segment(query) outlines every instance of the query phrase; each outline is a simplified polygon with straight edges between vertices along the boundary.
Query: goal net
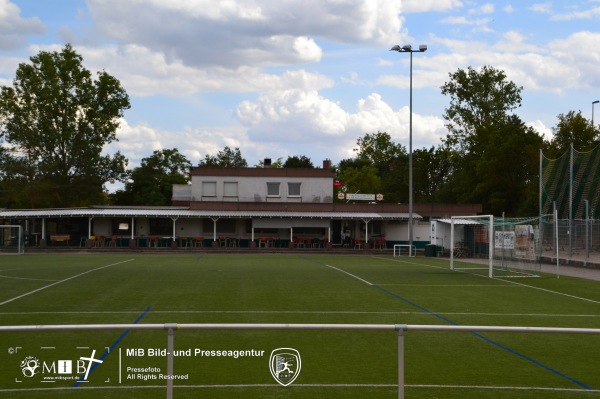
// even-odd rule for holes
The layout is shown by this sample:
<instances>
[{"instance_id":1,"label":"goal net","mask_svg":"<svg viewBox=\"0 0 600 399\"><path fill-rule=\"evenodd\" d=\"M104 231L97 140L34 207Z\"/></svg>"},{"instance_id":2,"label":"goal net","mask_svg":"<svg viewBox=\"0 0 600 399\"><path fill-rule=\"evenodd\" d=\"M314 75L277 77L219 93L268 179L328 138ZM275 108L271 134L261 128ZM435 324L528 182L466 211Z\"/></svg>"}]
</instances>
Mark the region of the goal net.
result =
<instances>
[{"instance_id":1,"label":"goal net","mask_svg":"<svg viewBox=\"0 0 600 399\"><path fill-rule=\"evenodd\" d=\"M496 277L538 277L541 272L541 266L539 252L540 248L539 241L540 233L539 218L496 218L490 214L483 216L464 216L451 218L451 239L450 266L452 270L467 269L471 271L482 270L491 278Z\"/></svg>"},{"instance_id":2,"label":"goal net","mask_svg":"<svg viewBox=\"0 0 600 399\"><path fill-rule=\"evenodd\" d=\"M18 225L0 225L0 255L7 254L24 254L24 242L23 231L22 226Z\"/></svg>"}]
</instances>

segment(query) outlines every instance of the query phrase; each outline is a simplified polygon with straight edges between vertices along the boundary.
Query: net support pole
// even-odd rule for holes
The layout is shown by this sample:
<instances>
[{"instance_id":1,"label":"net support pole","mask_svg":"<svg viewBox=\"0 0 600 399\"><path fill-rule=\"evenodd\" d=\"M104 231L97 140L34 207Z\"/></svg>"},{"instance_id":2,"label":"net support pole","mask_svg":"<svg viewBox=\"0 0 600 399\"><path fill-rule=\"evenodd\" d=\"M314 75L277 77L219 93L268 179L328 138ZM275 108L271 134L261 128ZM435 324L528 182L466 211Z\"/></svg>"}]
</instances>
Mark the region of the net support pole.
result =
<instances>
[{"instance_id":1,"label":"net support pole","mask_svg":"<svg viewBox=\"0 0 600 399\"><path fill-rule=\"evenodd\" d=\"M167 375L170 376L174 375L174 341L175 329L177 329L177 324L168 324L165 326L167 330ZM167 399L173 399L173 388L174 382L173 378L167 378Z\"/></svg>"},{"instance_id":2,"label":"net support pole","mask_svg":"<svg viewBox=\"0 0 600 399\"><path fill-rule=\"evenodd\" d=\"M397 332L398 336L398 399L404 399L405 397L404 387L405 387L404 375L405 375L404 368L404 347L405 343L404 340L405 336L405 332L407 329L407 325L396 325L395 328Z\"/></svg>"},{"instance_id":3,"label":"net support pole","mask_svg":"<svg viewBox=\"0 0 600 399\"><path fill-rule=\"evenodd\" d=\"M493 261L494 253L493 255L494 247L494 220L493 215L490 215L488 233L488 241L489 245L488 250L488 276L489 278L493 278Z\"/></svg>"},{"instance_id":4,"label":"net support pole","mask_svg":"<svg viewBox=\"0 0 600 399\"><path fill-rule=\"evenodd\" d=\"M559 277L559 262L560 264L559 258L558 239L559 235L558 230L558 210L555 209L554 213L555 233L555 238L556 246L555 244L556 260L556 270L557 280Z\"/></svg>"},{"instance_id":5,"label":"net support pole","mask_svg":"<svg viewBox=\"0 0 600 399\"><path fill-rule=\"evenodd\" d=\"M454 225L454 221L455 220L451 219L451 224L450 237L451 235L450 244L450 249L449 247L450 253L450 269L454 271L454 230L455 232Z\"/></svg>"},{"instance_id":6,"label":"net support pole","mask_svg":"<svg viewBox=\"0 0 600 399\"><path fill-rule=\"evenodd\" d=\"M584 266L587 266L587 262L589 261L589 256L590 252L589 247L589 201L585 199L585 215L586 213L585 220L585 255Z\"/></svg>"}]
</instances>

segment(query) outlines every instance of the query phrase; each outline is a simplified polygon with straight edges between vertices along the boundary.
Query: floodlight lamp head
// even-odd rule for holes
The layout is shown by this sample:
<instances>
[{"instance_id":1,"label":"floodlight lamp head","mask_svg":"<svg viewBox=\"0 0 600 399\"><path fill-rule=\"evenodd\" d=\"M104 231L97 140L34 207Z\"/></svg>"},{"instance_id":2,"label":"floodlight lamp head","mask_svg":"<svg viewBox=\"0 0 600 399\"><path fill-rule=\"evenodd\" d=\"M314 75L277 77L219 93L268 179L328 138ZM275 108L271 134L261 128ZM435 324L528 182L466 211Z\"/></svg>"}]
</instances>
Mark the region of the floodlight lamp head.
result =
<instances>
[{"instance_id":1,"label":"floodlight lamp head","mask_svg":"<svg viewBox=\"0 0 600 399\"><path fill-rule=\"evenodd\" d=\"M425 44L421 44L419 47L419 51L421 52L425 52L427 49L427 45Z\"/></svg>"},{"instance_id":2,"label":"floodlight lamp head","mask_svg":"<svg viewBox=\"0 0 600 399\"><path fill-rule=\"evenodd\" d=\"M401 49L399 45L395 45L389 50L392 51L399 51L397 52L401 51Z\"/></svg>"},{"instance_id":3,"label":"floodlight lamp head","mask_svg":"<svg viewBox=\"0 0 600 399\"><path fill-rule=\"evenodd\" d=\"M596 100L592 102L592 104L596 104L600 102L600 100Z\"/></svg>"},{"instance_id":4,"label":"floodlight lamp head","mask_svg":"<svg viewBox=\"0 0 600 399\"><path fill-rule=\"evenodd\" d=\"M409 44L402 46L402 51L408 52L412 51L412 46Z\"/></svg>"}]
</instances>

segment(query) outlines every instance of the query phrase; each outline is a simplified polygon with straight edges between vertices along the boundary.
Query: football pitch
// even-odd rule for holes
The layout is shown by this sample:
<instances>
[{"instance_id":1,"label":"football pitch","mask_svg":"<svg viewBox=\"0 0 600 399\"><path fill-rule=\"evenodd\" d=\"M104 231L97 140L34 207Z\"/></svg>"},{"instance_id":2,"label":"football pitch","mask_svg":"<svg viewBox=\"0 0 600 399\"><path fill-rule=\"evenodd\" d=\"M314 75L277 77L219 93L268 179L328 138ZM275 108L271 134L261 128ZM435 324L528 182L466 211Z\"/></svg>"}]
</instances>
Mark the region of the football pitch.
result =
<instances>
[{"instance_id":1,"label":"football pitch","mask_svg":"<svg viewBox=\"0 0 600 399\"><path fill-rule=\"evenodd\" d=\"M487 278L487 271L450 271L448 259L314 254L129 254L30 254L0 257L0 326L89 324L168 325L250 323L271 324L448 325L600 328L600 282L554 275L517 279ZM173 375L167 375L167 329L113 329L101 330L0 332L0 397L23 398L165 398L168 378L172 379L174 398L398 398L398 335L396 331L259 329L174 329ZM406 398L577 398L600 397L600 335L569 334L406 331L404 351ZM274 359L273 353L280 353L286 364Z\"/></svg>"}]
</instances>

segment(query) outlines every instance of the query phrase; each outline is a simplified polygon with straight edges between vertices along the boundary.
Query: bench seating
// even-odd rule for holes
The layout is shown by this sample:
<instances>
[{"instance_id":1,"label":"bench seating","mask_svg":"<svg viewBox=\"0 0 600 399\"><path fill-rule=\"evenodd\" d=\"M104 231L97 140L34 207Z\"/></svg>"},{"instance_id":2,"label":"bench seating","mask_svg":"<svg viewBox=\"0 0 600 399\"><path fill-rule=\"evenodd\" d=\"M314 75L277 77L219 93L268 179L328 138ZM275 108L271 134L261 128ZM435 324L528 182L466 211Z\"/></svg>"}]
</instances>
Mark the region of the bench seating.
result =
<instances>
[{"instance_id":1,"label":"bench seating","mask_svg":"<svg viewBox=\"0 0 600 399\"><path fill-rule=\"evenodd\" d=\"M70 235L68 234L62 234L60 235L51 235L50 237L50 241L53 243L62 243L66 245L68 245L70 241Z\"/></svg>"}]
</instances>

